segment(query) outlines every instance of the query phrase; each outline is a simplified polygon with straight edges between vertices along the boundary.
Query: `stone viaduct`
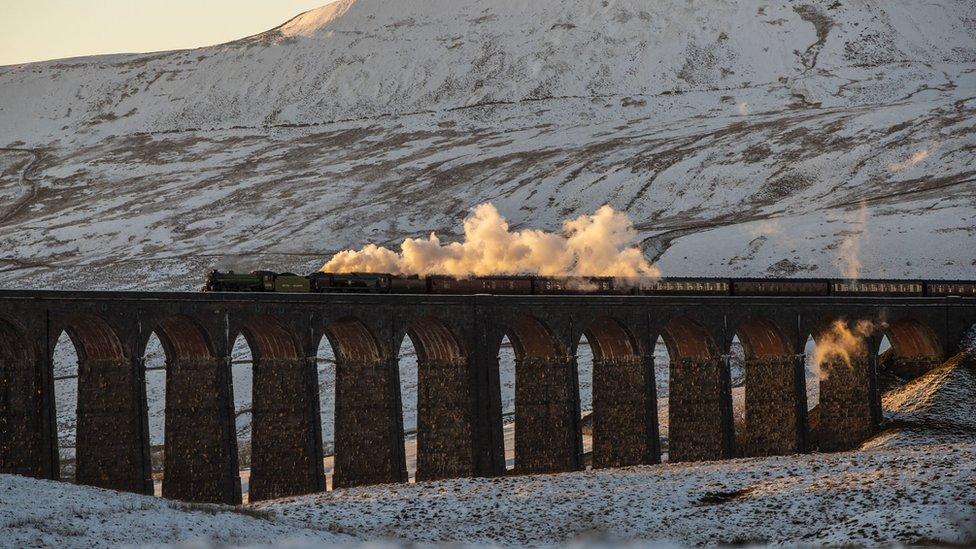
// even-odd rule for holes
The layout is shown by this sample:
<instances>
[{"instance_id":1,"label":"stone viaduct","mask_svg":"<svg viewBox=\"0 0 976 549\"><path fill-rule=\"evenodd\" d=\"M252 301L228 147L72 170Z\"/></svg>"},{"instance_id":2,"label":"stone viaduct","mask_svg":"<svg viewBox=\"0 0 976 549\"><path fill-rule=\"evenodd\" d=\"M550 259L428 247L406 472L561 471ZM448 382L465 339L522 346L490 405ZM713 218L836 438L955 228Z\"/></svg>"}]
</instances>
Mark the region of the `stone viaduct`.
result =
<instances>
[{"instance_id":1,"label":"stone viaduct","mask_svg":"<svg viewBox=\"0 0 976 549\"><path fill-rule=\"evenodd\" d=\"M160 338L167 357L163 496L180 500L235 504L241 501L230 363L233 342L242 333L253 351L252 501L325 490L316 355L321 338L327 337L336 353L335 487L406 481L397 351L409 335L418 352L418 480L506 474L498 358L502 338L509 336L516 352L516 473L543 473L583 469L576 346L584 334L593 348L593 467L601 468L660 462L653 348L661 335L670 356L669 461L719 460L736 455L730 392L729 347L736 334L745 349L747 446L738 454L769 455L853 448L881 421L877 368L879 340L884 333L892 344L894 368L919 373L954 353L964 334L976 321L976 299L926 298L571 296L479 296L1 291L0 296L0 471L57 480L59 470L53 380L53 349L63 331L72 339L79 356L76 468L77 483L152 494L144 352L152 333ZM869 321L871 330L857 332L858 346L849 356L831 355L822 366L821 396L815 430L807 416L803 352L808 336L821 340L836 320Z\"/></svg>"}]
</instances>

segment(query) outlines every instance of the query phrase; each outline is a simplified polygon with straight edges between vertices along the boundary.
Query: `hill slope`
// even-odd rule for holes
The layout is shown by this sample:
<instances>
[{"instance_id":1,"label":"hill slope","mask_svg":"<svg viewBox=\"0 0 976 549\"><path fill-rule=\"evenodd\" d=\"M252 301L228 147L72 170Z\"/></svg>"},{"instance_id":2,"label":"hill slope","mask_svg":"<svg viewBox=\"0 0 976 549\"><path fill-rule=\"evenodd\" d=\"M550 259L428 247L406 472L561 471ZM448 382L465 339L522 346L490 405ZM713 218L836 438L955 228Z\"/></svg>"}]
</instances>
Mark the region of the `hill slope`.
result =
<instances>
[{"instance_id":1,"label":"hill slope","mask_svg":"<svg viewBox=\"0 0 976 549\"><path fill-rule=\"evenodd\" d=\"M515 227L557 228L564 218L594 211L603 202L625 210L637 224L647 256L659 259L664 274L967 277L972 269L976 170L971 161L976 121L976 18L970 1L811 2L774 5L752 0L701 2L545 0L345 1L300 16L273 31L221 46L156 54L95 57L0 68L0 180L0 284L7 286L187 289L197 287L201 268L212 265L300 270L318 267L331 252L370 241L387 244L435 230L451 238L470 206L491 200Z\"/></svg>"},{"instance_id":2,"label":"hill slope","mask_svg":"<svg viewBox=\"0 0 976 549\"><path fill-rule=\"evenodd\" d=\"M249 510L258 520L237 514L227 507L186 507L146 496L124 495L85 487L0 475L0 492L30 496L30 506L20 497L0 498L0 525L11 544L81 547L194 542L193 546L275 544L298 546L385 540L400 544L444 542L506 546L669 542L682 545L760 544L779 545L965 545L974 543L976 500L973 496L973 443L877 450L864 452L643 467L552 475L454 480L345 490L260 503Z\"/></svg>"},{"instance_id":3,"label":"hill slope","mask_svg":"<svg viewBox=\"0 0 976 549\"><path fill-rule=\"evenodd\" d=\"M865 444L865 448L887 447L922 444L946 443L976 440L976 408L971 403L976 402L976 359L970 350L968 353L961 353L920 377L886 393L883 397L883 407L887 428Z\"/></svg>"},{"instance_id":4,"label":"hill slope","mask_svg":"<svg viewBox=\"0 0 976 549\"><path fill-rule=\"evenodd\" d=\"M900 97L899 91L868 84L835 89L853 74L883 67L918 67L898 79L908 81L942 64L976 62L975 17L971 3L938 0L921 7L915 2L853 2L815 1L781 4L742 0L698 2L550 0L536 2L456 0L343 0L300 16L273 31L221 46L158 54L110 56L7 67L0 74L4 97L0 123L12 137L32 142L64 133L121 133L319 123L362 117L561 98L631 98L697 91L776 90L795 103L823 106L850 102L873 104Z\"/></svg>"}]
</instances>

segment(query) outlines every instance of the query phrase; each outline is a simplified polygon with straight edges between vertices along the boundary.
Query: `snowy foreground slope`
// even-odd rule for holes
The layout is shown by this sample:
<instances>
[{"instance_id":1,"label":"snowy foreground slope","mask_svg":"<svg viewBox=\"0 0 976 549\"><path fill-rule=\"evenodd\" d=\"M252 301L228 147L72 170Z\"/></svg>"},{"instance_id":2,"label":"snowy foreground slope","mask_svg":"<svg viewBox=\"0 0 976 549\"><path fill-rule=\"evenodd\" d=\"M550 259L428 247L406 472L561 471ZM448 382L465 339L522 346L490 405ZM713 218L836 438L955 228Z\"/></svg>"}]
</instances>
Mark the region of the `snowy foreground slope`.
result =
<instances>
[{"instance_id":1,"label":"snowy foreground slope","mask_svg":"<svg viewBox=\"0 0 976 549\"><path fill-rule=\"evenodd\" d=\"M972 543L976 538L976 443L875 450L860 453L740 460L689 465L671 465L558 475L449 481L346 490L255 505L256 519L221 508L190 512L180 506L149 497L124 495L69 485L0 475L0 528L5 532L3 545L18 546L39 542L63 546L173 543L196 539L212 539L218 543L268 543L300 538L328 543L384 539L409 541L547 545L575 541L671 541L681 544L755 543L884 544L895 542Z\"/></svg>"},{"instance_id":2,"label":"snowy foreground slope","mask_svg":"<svg viewBox=\"0 0 976 549\"><path fill-rule=\"evenodd\" d=\"M923 447L894 451L667 466L500 480L464 480L333 493L257 506L277 511L280 523L323 526L369 539L394 536L423 541L493 542L508 545L561 543L576 540L667 540L682 544L791 543L831 544L905 542L972 542L976 524L976 497L973 492L976 469L972 460L974 445Z\"/></svg>"},{"instance_id":3,"label":"snowy foreground slope","mask_svg":"<svg viewBox=\"0 0 976 549\"><path fill-rule=\"evenodd\" d=\"M808 544L813 545L976 544L976 458L976 368L958 359L888 394L884 401L888 428L856 452L664 465L576 473L375 486L260 503L241 509L176 504L157 499L57 483L0 475L0 546L44 544L75 547L194 542L201 545L291 543L295 546L386 540L399 544L415 542L453 542L507 546L605 543L612 542L694 544Z\"/></svg>"},{"instance_id":4,"label":"snowy foreground slope","mask_svg":"<svg viewBox=\"0 0 976 549\"><path fill-rule=\"evenodd\" d=\"M340 533L316 532L293 526L276 524L265 512L204 505L194 505L50 481L43 481L8 475L0 475L0 547L103 547L160 545L200 540L203 546L218 545L271 544L279 540L306 536L328 543L347 543L353 539Z\"/></svg>"},{"instance_id":5,"label":"snowy foreground slope","mask_svg":"<svg viewBox=\"0 0 976 549\"><path fill-rule=\"evenodd\" d=\"M446 238L456 236L468 208L489 200L517 227L557 228L564 218L591 212L605 202L628 213L638 226L644 250L667 275L717 275L970 277L974 265L976 106L976 16L969 0L771 3L754 0L606 0L403 0L345 0L308 13L268 33L220 46L145 55L119 55L0 67L0 157L0 286L18 287L191 289L198 286L202 269L211 266L305 270L319 267L332 252L369 241L390 244L437 229Z\"/></svg>"}]
</instances>

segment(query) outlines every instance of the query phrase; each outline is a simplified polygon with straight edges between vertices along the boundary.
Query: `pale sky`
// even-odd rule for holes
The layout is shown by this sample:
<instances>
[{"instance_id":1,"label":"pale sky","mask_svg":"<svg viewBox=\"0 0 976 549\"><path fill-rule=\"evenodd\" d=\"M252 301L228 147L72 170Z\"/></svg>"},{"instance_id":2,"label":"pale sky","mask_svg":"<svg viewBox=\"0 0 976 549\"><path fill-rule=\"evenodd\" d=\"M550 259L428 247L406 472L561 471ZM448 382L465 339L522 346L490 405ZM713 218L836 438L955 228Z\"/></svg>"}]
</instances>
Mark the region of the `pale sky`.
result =
<instances>
[{"instance_id":1,"label":"pale sky","mask_svg":"<svg viewBox=\"0 0 976 549\"><path fill-rule=\"evenodd\" d=\"M110 53L148 52L196 47L222 43L271 29L304 11L328 4L331 0L0 0L0 65L5 65L52 59Z\"/></svg>"}]
</instances>

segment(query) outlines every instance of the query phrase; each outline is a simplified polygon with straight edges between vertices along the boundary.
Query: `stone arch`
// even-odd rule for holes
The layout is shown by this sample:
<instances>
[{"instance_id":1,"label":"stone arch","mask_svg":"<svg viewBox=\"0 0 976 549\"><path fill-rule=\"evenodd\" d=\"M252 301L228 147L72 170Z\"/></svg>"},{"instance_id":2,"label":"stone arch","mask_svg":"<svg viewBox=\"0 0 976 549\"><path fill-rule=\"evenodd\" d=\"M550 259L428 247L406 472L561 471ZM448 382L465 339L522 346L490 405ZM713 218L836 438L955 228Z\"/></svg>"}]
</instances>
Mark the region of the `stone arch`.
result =
<instances>
[{"instance_id":1,"label":"stone arch","mask_svg":"<svg viewBox=\"0 0 976 549\"><path fill-rule=\"evenodd\" d=\"M245 495L249 488L252 460L252 445L254 420L254 370L256 362L256 354L253 349L253 342L240 330L233 338L228 341L230 350L228 356L234 429L238 458L238 467L241 472L242 490Z\"/></svg>"},{"instance_id":2,"label":"stone arch","mask_svg":"<svg viewBox=\"0 0 976 549\"><path fill-rule=\"evenodd\" d=\"M73 317L65 323L64 330L70 338L78 353L78 357L80 362L125 359L125 352L120 339L105 320L95 315L86 314Z\"/></svg>"},{"instance_id":3,"label":"stone arch","mask_svg":"<svg viewBox=\"0 0 976 549\"><path fill-rule=\"evenodd\" d=\"M58 478L55 419L43 395L52 392L45 385L38 348L31 342L26 328L16 321L0 318L0 473L30 476L41 478Z\"/></svg>"},{"instance_id":4,"label":"stone arch","mask_svg":"<svg viewBox=\"0 0 976 549\"><path fill-rule=\"evenodd\" d=\"M657 461L656 434L656 400L654 388L653 362L642 356L639 345L623 322L608 316L599 316L588 323L583 332L593 351L593 431L592 463L594 468L603 468L653 463Z\"/></svg>"},{"instance_id":5,"label":"stone arch","mask_svg":"<svg viewBox=\"0 0 976 549\"><path fill-rule=\"evenodd\" d=\"M819 405L820 395L820 364L813 359L817 354L817 348L816 341L812 334L807 334L806 338L803 344L804 380L806 388L805 394L807 399L808 420L808 424L811 428L815 419L812 412Z\"/></svg>"},{"instance_id":6,"label":"stone arch","mask_svg":"<svg viewBox=\"0 0 976 549\"><path fill-rule=\"evenodd\" d=\"M462 360L468 355L460 338L441 320L433 316L428 315L413 321L406 330L407 334L413 341L421 360L450 361Z\"/></svg>"},{"instance_id":7,"label":"stone arch","mask_svg":"<svg viewBox=\"0 0 976 549\"><path fill-rule=\"evenodd\" d=\"M904 318L881 325L881 332L888 337L891 347L891 354L878 365L880 369L890 371L899 377L905 379L912 379L923 374L941 363L944 355L941 345L934 331L923 323L911 318Z\"/></svg>"},{"instance_id":8,"label":"stone arch","mask_svg":"<svg viewBox=\"0 0 976 549\"><path fill-rule=\"evenodd\" d=\"M249 318L242 326L241 331L252 353L252 384L251 461L248 496L251 502L312 493L324 489L324 471L322 462L317 373L314 361L306 359L293 334L283 322L273 315L263 314Z\"/></svg>"},{"instance_id":9,"label":"stone arch","mask_svg":"<svg viewBox=\"0 0 976 549\"><path fill-rule=\"evenodd\" d=\"M167 498L195 502L237 504L241 503L241 492L231 384L230 358L217 356L210 334L196 319L183 313L162 318L153 329L163 348L166 358L166 388L162 495Z\"/></svg>"},{"instance_id":10,"label":"stone arch","mask_svg":"<svg viewBox=\"0 0 976 549\"><path fill-rule=\"evenodd\" d=\"M404 341L411 340L417 355L416 387L417 449L416 477L417 481L473 476L475 465L475 450L472 415L474 408L472 400L475 396L467 353L461 340L441 319L427 315L414 320L407 326Z\"/></svg>"},{"instance_id":11,"label":"stone arch","mask_svg":"<svg viewBox=\"0 0 976 549\"><path fill-rule=\"evenodd\" d=\"M52 395L54 411L57 452L58 479L67 482L75 482L76 476L79 371L81 363L79 350L69 335L62 329L51 349Z\"/></svg>"},{"instance_id":12,"label":"stone arch","mask_svg":"<svg viewBox=\"0 0 976 549\"><path fill-rule=\"evenodd\" d=\"M354 317L343 317L327 323L325 330L335 354L336 368L335 433L333 486L337 488L383 483L400 482L407 480L403 441L403 432L396 356L386 352L366 322Z\"/></svg>"},{"instance_id":13,"label":"stone arch","mask_svg":"<svg viewBox=\"0 0 976 549\"><path fill-rule=\"evenodd\" d=\"M558 340L548 326L534 315L521 314L516 316L508 325L507 335L512 342L517 356L524 359L543 359L561 356L565 355L564 345Z\"/></svg>"},{"instance_id":14,"label":"stone arch","mask_svg":"<svg viewBox=\"0 0 976 549\"><path fill-rule=\"evenodd\" d=\"M263 360L267 361L290 360L298 359L302 354L293 334L287 330L282 322L272 315L261 315L250 318L243 326L241 331L253 353L255 361Z\"/></svg>"},{"instance_id":15,"label":"stone arch","mask_svg":"<svg viewBox=\"0 0 976 549\"><path fill-rule=\"evenodd\" d=\"M516 363L517 355L514 345L508 335L504 335L496 352L489 355L489 359L497 365L498 390L499 396L498 406L501 420L501 424L490 430L500 453L500 459L496 458L492 466L494 471L498 473L514 471L515 458L514 452L515 412L515 397Z\"/></svg>"},{"instance_id":16,"label":"stone arch","mask_svg":"<svg viewBox=\"0 0 976 549\"><path fill-rule=\"evenodd\" d=\"M791 343L774 322L764 318L748 317L738 324L736 332L745 353L743 367L745 378L744 394L732 396L741 400L744 407L744 422L735 422L734 431L737 456L759 456L792 454L803 450L805 446L806 420L805 389L803 378L803 363L793 352Z\"/></svg>"},{"instance_id":17,"label":"stone arch","mask_svg":"<svg viewBox=\"0 0 976 549\"><path fill-rule=\"evenodd\" d=\"M675 317L666 323L661 333L669 352L669 462L713 460L731 457L733 448L732 431L732 412L728 365L718 354L714 340L702 326L689 317Z\"/></svg>"},{"instance_id":18,"label":"stone arch","mask_svg":"<svg viewBox=\"0 0 976 549\"><path fill-rule=\"evenodd\" d=\"M784 336L779 328L771 320L760 318L750 317L740 323L736 331L743 345L747 358L766 358L779 357L793 354L789 340Z\"/></svg>"},{"instance_id":19,"label":"stone arch","mask_svg":"<svg viewBox=\"0 0 976 549\"><path fill-rule=\"evenodd\" d=\"M148 453L148 434L143 419L145 412L145 388L140 384L141 373L116 332L105 319L93 314L81 314L67 318L58 324L70 339L78 357L77 398L76 451L75 481L80 484L140 493L152 493L151 466Z\"/></svg>"},{"instance_id":20,"label":"stone arch","mask_svg":"<svg viewBox=\"0 0 976 549\"><path fill-rule=\"evenodd\" d=\"M528 314L518 314L507 323L506 333L515 351L515 473L547 473L582 469L583 464L577 365L574 357L569 356L564 345L541 319Z\"/></svg>"},{"instance_id":21,"label":"stone arch","mask_svg":"<svg viewBox=\"0 0 976 549\"><path fill-rule=\"evenodd\" d=\"M214 359L215 354L209 336L202 326L189 316L181 315L175 315L161 321L154 330L162 345L169 361L185 361Z\"/></svg>"},{"instance_id":22,"label":"stone arch","mask_svg":"<svg viewBox=\"0 0 976 549\"><path fill-rule=\"evenodd\" d=\"M359 319L352 317L344 317L328 324L325 332L336 354L337 360L341 359L346 361L369 362L382 360L383 355L381 346L369 328Z\"/></svg>"},{"instance_id":23,"label":"stone arch","mask_svg":"<svg viewBox=\"0 0 976 549\"><path fill-rule=\"evenodd\" d=\"M418 424L418 402L420 396L418 388L421 375L421 362L420 353L413 339L405 334L398 334L393 337L399 344L394 343L393 347L397 349L395 356L397 374L399 421L404 449L404 456L408 482L416 479L417 468Z\"/></svg>"},{"instance_id":24,"label":"stone arch","mask_svg":"<svg viewBox=\"0 0 976 549\"><path fill-rule=\"evenodd\" d=\"M593 349L594 357L600 359L610 359L637 356L641 353L636 339L621 321L609 316L600 316L591 321L583 331Z\"/></svg>"},{"instance_id":25,"label":"stone arch","mask_svg":"<svg viewBox=\"0 0 976 549\"><path fill-rule=\"evenodd\" d=\"M717 355L717 347L713 339L701 325L687 317L677 317L670 320L664 327L661 334L667 347L672 362L685 359L706 359Z\"/></svg>"}]
</instances>

